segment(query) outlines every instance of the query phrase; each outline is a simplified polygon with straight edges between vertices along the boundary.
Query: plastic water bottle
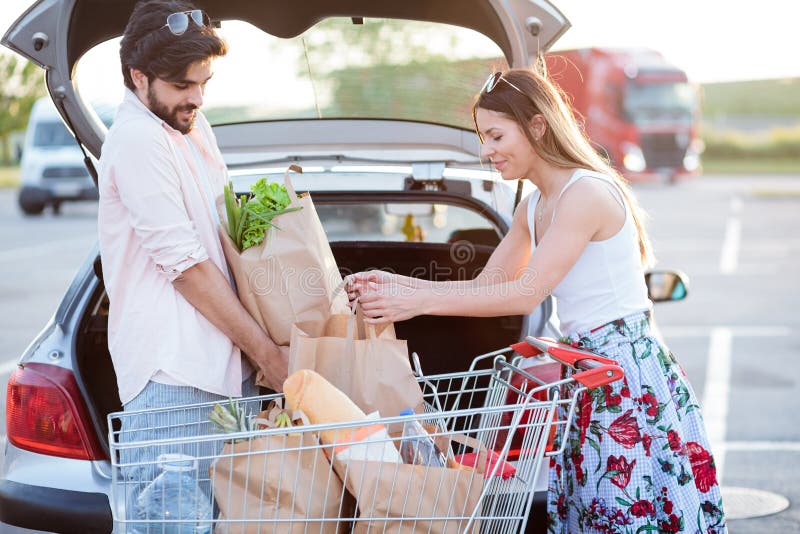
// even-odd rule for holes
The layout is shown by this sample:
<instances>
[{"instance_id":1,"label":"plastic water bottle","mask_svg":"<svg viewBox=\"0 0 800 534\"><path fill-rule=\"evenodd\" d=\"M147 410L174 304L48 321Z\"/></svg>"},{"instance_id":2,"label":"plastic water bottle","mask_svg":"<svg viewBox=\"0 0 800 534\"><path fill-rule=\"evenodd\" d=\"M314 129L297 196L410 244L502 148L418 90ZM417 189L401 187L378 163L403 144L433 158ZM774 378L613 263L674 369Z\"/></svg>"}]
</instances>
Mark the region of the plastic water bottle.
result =
<instances>
[{"instance_id":1,"label":"plastic water bottle","mask_svg":"<svg viewBox=\"0 0 800 534\"><path fill-rule=\"evenodd\" d=\"M425 429L415 420L404 422L403 434L400 449L400 453L404 463L430 466L435 467L445 467L446 460L440 449L436 445ZM413 415L413 410L407 409L400 412L401 416Z\"/></svg>"},{"instance_id":2,"label":"plastic water bottle","mask_svg":"<svg viewBox=\"0 0 800 534\"><path fill-rule=\"evenodd\" d=\"M183 534L211 534L213 526L212 521L213 511L209 497L199 488L197 476L197 461L194 457L180 454L163 454L158 457L158 462L161 472L141 493L136 502L136 519L140 521L155 521L151 523L140 523L134 529L136 533ZM168 521L181 521L172 523Z\"/></svg>"}]
</instances>

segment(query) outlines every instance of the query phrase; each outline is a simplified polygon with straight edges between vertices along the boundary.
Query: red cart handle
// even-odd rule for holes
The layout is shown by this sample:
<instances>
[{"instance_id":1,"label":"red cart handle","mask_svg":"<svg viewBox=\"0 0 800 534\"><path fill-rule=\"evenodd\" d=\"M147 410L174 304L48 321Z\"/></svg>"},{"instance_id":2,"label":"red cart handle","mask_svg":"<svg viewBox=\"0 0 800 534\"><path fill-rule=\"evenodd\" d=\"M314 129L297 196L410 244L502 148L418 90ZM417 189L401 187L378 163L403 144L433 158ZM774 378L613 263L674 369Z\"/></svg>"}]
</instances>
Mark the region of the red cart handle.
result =
<instances>
[{"instance_id":1,"label":"red cart handle","mask_svg":"<svg viewBox=\"0 0 800 534\"><path fill-rule=\"evenodd\" d=\"M571 377L588 388L594 388L608 384L624 378L624 371L615 360L603 357L588 351L575 348L548 338L539 338L528 336L525 340L510 346L514 351L524 357L530 357L545 353L562 363L581 370Z\"/></svg>"}]
</instances>

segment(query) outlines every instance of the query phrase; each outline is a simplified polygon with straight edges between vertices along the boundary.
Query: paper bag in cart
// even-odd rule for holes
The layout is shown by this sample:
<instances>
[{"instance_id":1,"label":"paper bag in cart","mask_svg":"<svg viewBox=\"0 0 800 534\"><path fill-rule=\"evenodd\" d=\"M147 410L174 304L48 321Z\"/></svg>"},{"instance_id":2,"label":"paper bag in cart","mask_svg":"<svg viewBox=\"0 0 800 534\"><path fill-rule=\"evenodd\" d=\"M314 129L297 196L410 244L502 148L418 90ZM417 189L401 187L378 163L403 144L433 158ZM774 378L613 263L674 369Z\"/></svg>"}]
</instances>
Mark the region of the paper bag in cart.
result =
<instances>
[{"instance_id":1,"label":"paper bag in cart","mask_svg":"<svg viewBox=\"0 0 800 534\"><path fill-rule=\"evenodd\" d=\"M220 522L214 532L222 534L255 534L260 532L291 533L315 532L325 534L336 534L347 531L347 518L352 515L352 499L343 488L342 483L335 473L313 434L302 432L261 437L233 444L226 444L212 468L212 480L215 498L220 510ZM236 522L243 519L258 520L258 522ZM326 518L333 521L319 521Z\"/></svg>"},{"instance_id":2,"label":"paper bag in cart","mask_svg":"<svg viewBox=\"0 0 800 534\"><path fill-rule=\"evenodd\" d=\"M480 460L476 469L459 467L451 459L447 468L385 462L351 460L343 461L334 456L333 465L335 470L344 481L346 489L356 498L358 514L353 527L353 533L381 532L396 534L409 534L420 532L435 534L472 532L478 533L480 511L468 529L469 519L478 505L484 485L485 450L476 440L455 434L454 439L464 440L477 450Z\"/></svg>"},{"instance_id":3,"label":"paper bag in cart","mask_svg":"<svg viewBox=\"0 0 800 534\"><path fill-rule=\"evenodd\" d=\"M316 371L344 393L365 413L379 412L381 417L393 417L408 408L420 412L423 405L423 395L409 363L407 341L397 339L392 324L380 330L363 323L363 317L349 313L333 315L325 320L298 322L293 329L289 358L289 374L301 368Z\"/></svg>"},{"instance_id":4,"label":"paper bag in cart","mask_svg":"<svg viewBox=\"0 0 800 534\"><path fill-rule=\"evenodd\" d=\"M348 311L347 298L343 290L343 280L339 272L329 243L310 196L297 196L286 171L285 184L290 201L288 208L302 208L276 216L271 222L279 228L269 228L264 242L240 252L228 233L224 197L216 200L221 222L220 237L224 253L237 287L239 298L243 305L277 345L289 345L293 323L325 320L331 313ZM264 367L256 360L258 371L257 384L266 385L263 376ZM301 171L299 167L293 166L289 169Z\"/></svg>"}]
</instances>

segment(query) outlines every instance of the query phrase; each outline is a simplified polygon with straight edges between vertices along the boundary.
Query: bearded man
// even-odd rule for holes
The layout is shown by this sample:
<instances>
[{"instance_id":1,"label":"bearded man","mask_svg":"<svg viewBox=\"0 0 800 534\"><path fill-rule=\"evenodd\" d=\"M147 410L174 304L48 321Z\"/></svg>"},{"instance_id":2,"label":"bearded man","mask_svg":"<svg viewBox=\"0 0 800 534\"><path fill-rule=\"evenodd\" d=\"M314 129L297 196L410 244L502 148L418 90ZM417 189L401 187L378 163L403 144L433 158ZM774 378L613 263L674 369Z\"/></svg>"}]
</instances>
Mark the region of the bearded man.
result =
<instances>
[{"instance_id":1,"label":"bearded man","mask_svg":"<svg viewBox=\"0 0 800 534\"><path fill-rule=\"evenodd\" d=\"M226 55L227 44L217 35L207 14L184 0L149 0L135 5L120 45L120 57L126 93L103 145L99 171L99 239L104 281L110 302L108 341L124 411L191 404L257 394L253 369L241 352L271 367L270 386L279 391L287 373L287 348L277 346L250 316L237 299L219 239L219 217L214 203L228 181L227 171L209 124L201 112L205 88L212 76L214 59ZM198 421L156 421L157 415L124 418L120 441L130 442L175 437ZM139 464L123 470L127 477L143 482L151 481L157 461L147 456L149 447L128 449L122 463ZM200 457L214 455L214 451L198 451Z\"/></svg>"}]
</instances>

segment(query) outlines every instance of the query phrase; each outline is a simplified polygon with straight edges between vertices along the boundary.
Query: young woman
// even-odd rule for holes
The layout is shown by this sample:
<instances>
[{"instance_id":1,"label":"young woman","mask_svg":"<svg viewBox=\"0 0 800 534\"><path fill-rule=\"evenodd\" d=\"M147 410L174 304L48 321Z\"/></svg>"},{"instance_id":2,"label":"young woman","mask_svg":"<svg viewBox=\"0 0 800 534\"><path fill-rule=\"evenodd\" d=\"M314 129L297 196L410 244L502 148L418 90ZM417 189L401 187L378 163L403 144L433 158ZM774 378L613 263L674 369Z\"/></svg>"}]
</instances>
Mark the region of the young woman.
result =
<instances>
[{"instance_id":1,"label":"young woman","mask_svg":"<svg viewBox=\"0 0 800 534\"><path fill-rule=\"evenodd\" d=\"M369 323L399 322L419 315L499 316L531 313L550 293L555 296L562 332L572 344L616 360L625 370L625 380L584 394L571 427L556 439L566 441L565 454L551 462L548 513L552 532L726 532L718 481L697 401L686 376L674 356L651 331L651 309L643 273L652 256L638 205L626 182L594 151L556 86L533 70L517 69L491 75L476 99L472 113L482 144L482 155L490 159L504 179L529 179L538 189L519 204L510 229L477 279L464 282L432 282L376 271L355 274L346 279L350 299L358 298Z\"/></svg>"}]
</instances>

